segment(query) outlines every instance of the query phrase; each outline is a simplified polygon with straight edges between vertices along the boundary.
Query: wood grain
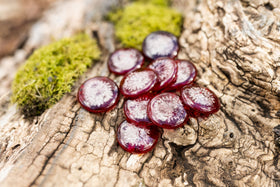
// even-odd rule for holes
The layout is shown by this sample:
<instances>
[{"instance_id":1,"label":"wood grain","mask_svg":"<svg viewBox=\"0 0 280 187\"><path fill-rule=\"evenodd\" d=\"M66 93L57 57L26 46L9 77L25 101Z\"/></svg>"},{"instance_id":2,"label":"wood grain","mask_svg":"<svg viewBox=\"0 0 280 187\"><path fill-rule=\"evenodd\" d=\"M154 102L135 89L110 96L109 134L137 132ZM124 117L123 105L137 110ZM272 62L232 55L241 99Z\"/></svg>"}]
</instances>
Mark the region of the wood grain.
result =
<instances>
[{"instance_id":1,"label":"wood grain","mask_svg":"<svg viewBox=\"0 0 280 187\"><path fill-rule=\"evenodd\" d=\"M188 59L194 62L198 70L197 85L206 86L217 94L221 103L221 110L207 119L192 119L182 128L175 130L164 130L156 148L152 152L142 155L132 155L122 150L118 145L115 138L115 130L124 118L122 107L122 98L117 107L111 111L104 114L91 114L80 107L75 98L78 86L89 77L100 75L112 78L119 84L121 77L116 77L108 72L106 63L109 53L115 49L113 27L110 23L97 21L93 22L85 26L86 31L96 34L103 49L103 58L96 64L79 80L71 93L64 96L62 100L43 114L33 119L26 119L18 113L15 106L8 106L9 94L1 97L0 126L0 176L1 186L145 186L280 186L280 171L279 152L274 142L273 128L280 124L280 103L279 99L280 89L280 32L278 23L280 19L280 3L276 0L257 1L233 0L210 0L194 1L173 0L174 7L183 12L185 19L180 42L181 47L179 58ZM39 42L31 48L31 42L27 43L25 49L35 48L45 42ZM6 76L5 80L12 82L12 76ZM16 55L9 59L16 61ZM41 21L48 20L44 17ZM78 2L73 0L69 3Z\"/></svg>"}]
</instances>

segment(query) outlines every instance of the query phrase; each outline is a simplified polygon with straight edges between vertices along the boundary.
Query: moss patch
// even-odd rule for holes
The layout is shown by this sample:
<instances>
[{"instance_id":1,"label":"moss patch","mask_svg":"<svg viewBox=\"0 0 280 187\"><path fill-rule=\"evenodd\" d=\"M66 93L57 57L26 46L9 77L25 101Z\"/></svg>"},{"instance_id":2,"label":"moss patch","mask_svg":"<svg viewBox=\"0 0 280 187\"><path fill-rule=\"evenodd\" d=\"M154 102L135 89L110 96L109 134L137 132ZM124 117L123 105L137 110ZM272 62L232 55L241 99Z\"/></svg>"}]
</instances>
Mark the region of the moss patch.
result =
<instances>
[{"instance_id":1,"label":"moss patch","mask_svg":"<svg viewBox=\"0 0 280 187\"><path fill-rule=\"evenodd\" d=\"M101 53L95 40L84 34L80 34L71 38L67 38L43 47L35 51L29 58L23 66L19 69L13 82L12 88L13 92L12 101L18 103L18 105L25 115L29 116L38 115L55 103L66 93L71 91L71 88L78 77L86 71L88 67L90 67L94 60L99 59Z\"/></svg>"},{"instance_id":2,"label":"moss patch","mask_svg":"<svg viewBox=\"0 0 280 187\"><path fill-rule=\"evenodd\" d=\"M136 2L131 4L127 6L122 10L117 11L113 13L109 14L109 19L115 23L116 37L121 43L124 47L134 47L141 50L141 45L145 37L150 33L154 31L161 30L167 31L172 33L177 36L181 35L180 34L183 19L181 14L176 11L172 9L167 7L168 1L160 0L153 0L152 3L145 3L141 0L143 2Z\"/></svg>"},{"instance_id":3,"label":"moss patch","mask_svg":"<svg viewBox=\"0 0 280 187\"><path fill-rule=\"evenodd\" d=\"M171 3L170 4L170 0L135 0L133 1L137 2L146 3L144 4L148 3L152 4L157 5L168 7Z\"/></svg>"}]
</instances>

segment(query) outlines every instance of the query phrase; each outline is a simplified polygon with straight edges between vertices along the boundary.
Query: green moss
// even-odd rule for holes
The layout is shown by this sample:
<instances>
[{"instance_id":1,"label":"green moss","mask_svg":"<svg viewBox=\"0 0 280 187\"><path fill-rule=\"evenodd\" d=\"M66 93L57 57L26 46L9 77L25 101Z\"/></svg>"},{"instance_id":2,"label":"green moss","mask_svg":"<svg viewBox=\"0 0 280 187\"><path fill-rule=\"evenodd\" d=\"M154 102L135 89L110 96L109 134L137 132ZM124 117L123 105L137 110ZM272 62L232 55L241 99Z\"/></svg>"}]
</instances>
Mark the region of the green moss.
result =
<instances>
[{"instance_id":1,"label":"green moss","mask_svg":"<svg viewBox=\"0 0 280 187\"><path fill-rule=\"evenodd\" d=\"M170 1L168 0L135 0L135 2L148 3L156 5L165 6L166 6L166 7L170 5Z\"/></svg>"},{"instance_id":2,"label":"green moss","mask_svg":"<svg viewBox=\"0 0 280 187\"><path fill-rule=\"evenodd\" d=\"M134 47L141 50L141 45L145 37L150 33L154 31L161 30L167 31L172 33L177 36L180 35L182 23L183 19L181 14L174 10L170 8L150 3L139 3L137 2L127 6L122 10L117 11L113 13L109 14L109 19L115 23L116 37L121 43L124 47ZM162 3L168 1L158 0L154 0Z\"/></svg>"},{"instance_id":3,"label":"green moss","mask_svg":"<svg viewBox=\"0 0 280 187\"><path fill-rule=\"evenodd\" d=\"M66 93L71 91L71 88L78 77L86 71L88 67L90 67L94 60L99 59L101 53L95 40L93 40L88 36L84 34L80 34L70 38L66 38L43 47L35 51L17 73L12 86L13 94L12 101L18 103L18 105L25 115L29 116L38 115L55 103Z\"/></svg>"}]
</instances>

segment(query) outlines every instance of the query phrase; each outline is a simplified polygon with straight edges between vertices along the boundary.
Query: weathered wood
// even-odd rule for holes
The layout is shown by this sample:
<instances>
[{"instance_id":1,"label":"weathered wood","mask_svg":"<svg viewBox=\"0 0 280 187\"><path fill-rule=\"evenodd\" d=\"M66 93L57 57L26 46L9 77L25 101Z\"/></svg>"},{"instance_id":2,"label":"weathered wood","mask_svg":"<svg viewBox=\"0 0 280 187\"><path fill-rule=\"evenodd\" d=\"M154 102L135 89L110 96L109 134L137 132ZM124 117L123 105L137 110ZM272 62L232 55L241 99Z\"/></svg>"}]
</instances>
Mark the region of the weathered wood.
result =
<instances>
[{"instance_id":1,"label":"weathered wood","mask_svg":"<svg viewBox=\"0 0 280 187\"><path fill-rule=\"evenodd\" d=\"M1 98L1 119L0 137L1 142L0 171L1 186L132 186L136 185L159 186L280 186L280 171L279 152L274 143L273 128L280 123L280 103L279 99L280 89L280 32L278 24L280 17L280 2L276 0L264 1L213 0L193 1L175 0L173 5L184 12L185 18L183 32L180 38L181 50L178 58L192 59L198 70L197 83L202 86L206 86L215 92L219 97L222 106L220 111L206 119L192 119L182 128L175 130L164 130L161 138L155 150L143 155L132 155L122 150L118 145L115 139L115 131L117 126L124 118L122 109L123 99L115 109L104 114L92 114L87 112L80 107L75 98L78 86L86 78L98 75L108 75L118 83L121 78L109 74L106 65L107 53L114 50L113 32L112 25L104 22L86 26L87 29L93 29L97 31L100 43L104 50L104 58L85 75L81 78L74 88L72 93L68 94L53 107L40 116L31 120L24 119L16 110L15 106L11 106L7 111L3 109L6 105L8 96ZM45 42L32 42L32 35L24 48L27 50L41 45ZM68 2L79 3L73 0Z\"/></svg>"}]
</instances>

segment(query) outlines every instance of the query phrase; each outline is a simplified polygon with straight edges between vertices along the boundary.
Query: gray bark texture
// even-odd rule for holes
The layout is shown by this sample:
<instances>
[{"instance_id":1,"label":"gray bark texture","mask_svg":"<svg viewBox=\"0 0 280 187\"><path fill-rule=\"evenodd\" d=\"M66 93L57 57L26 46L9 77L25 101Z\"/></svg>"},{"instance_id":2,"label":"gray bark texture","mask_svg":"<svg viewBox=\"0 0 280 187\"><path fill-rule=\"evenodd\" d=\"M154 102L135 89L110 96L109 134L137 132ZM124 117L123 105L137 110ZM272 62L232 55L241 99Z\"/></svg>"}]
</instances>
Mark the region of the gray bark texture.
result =
<instances>
[{"instance_id":1,"label":"gray bark texture","mask_svg":"<svg viewBox=\"0 0 280 187\"><path fill-rule=\"evenodd\" d=\"M42 18L32 27L22 48L16 50L13 56L7 56L0 61L0 80L1 84L0 99L0 186L116 186L120 187L133 186L280 186L280 169L279 150L274 129L280 122L280 0L173 0L173 7L182 12L185 17L182 34L179 39L181 48L179 58L192 60L198 69L197 84L207 87L216 93L221 103L221 110L207 119L191 119L184 127L174 130L163 130L161 138L153 151L143 155L131 154L122 150L116 142L116 127L125 119L122 108L123 97L115 109L103 114L92 114L81 108L76 99L77 88L85 79L98 75L108 76L119 83L122 78L109 74L106 63L109 53L115 49L113 25L102 20L102 16L119 1L77 0L57 1L43 14ZM89 33L95 33L103 50L103 57L75 85L72 92L66 95L55 105L40 116L26 120L9 101L11 93L10 86L18 66L23 63L32 50L50 42L52 38L60 38L70 35L83 28ZM60 25L55 24L58 16L60 20Z\"/></svg>"}]
</instances>

